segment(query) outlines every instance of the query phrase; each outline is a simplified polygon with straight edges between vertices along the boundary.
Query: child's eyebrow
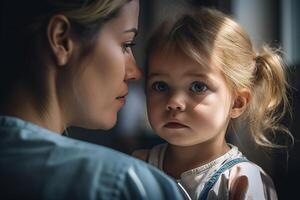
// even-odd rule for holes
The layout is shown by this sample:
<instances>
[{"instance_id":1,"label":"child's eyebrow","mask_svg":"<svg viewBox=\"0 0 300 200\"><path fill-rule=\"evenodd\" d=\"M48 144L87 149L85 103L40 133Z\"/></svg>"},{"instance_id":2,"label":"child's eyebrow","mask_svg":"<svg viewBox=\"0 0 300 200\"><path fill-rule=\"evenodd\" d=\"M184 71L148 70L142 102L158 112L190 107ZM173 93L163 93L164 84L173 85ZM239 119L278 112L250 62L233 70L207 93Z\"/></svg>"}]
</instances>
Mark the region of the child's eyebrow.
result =
<instances>
[{"instance_id":1,"label":"child's eyebrow","mask_svg":"<svg viewBox=\"0 0 300 200\"><path fill-rule=\"evenodd\" d=\"M198 77L206 81L211 84L214 84L212 83L216 82L214 78L214 77L209 76L208 74L202 73L186 73L185 76L196 77Z\"/></svg>"},{"instance_id":2,"label":"child's eyebrow","mask_svg":"<svg viewBox=\"0 0 300 200\"><path fill-rule=\"evenodd\" d=\"M185 76L200 77L206 79L210 79L208 75L204 73L193 73L187 72L189 73L184 73L184 77ZM147 75L147 78L151 78L159 76L169 76L169 73L159 73L155 72L157 73L151 73Z\"/></svg>"},{"instance_id":3,"label":"child's eyebrow","mask_svg":"<svg viewBox=\"0 0 300 200\"><path fill-rule=\"evenodd\" d=\"M200 73L185 73L183 77L184 79L184 77L188 78L189 77L198 79L196 78L199 78L201 80L205 81L211 84L215 83L214 78L213 78L206 74ZM155 77L164 78L168 78L170 74L168 73L150 73L147 77L148 80L151 80L157 78Z\"/></svg>"},{"instance_id":4,"label":"child's eyebrow","mask_svg":"<svg viewBox=\"0 0 300 200\"><path fill-rule=\"evenodd\" d=\"M192 76L199 77L207 79L209 79L209 76L207 74L203 73L186 73L183 75L188 76Z\"/></svg>"},{"instance_id":5,"label":"child's eyebrow","mask_svg":"<svg viewBox=\"0 0 300 200\"><path fill-rule=\"evenodd\" d=\"M147 77L148 79L159 76L168 76L168 74L160 73L151 73L147 75Z\"/></svg>"}]
</instances>

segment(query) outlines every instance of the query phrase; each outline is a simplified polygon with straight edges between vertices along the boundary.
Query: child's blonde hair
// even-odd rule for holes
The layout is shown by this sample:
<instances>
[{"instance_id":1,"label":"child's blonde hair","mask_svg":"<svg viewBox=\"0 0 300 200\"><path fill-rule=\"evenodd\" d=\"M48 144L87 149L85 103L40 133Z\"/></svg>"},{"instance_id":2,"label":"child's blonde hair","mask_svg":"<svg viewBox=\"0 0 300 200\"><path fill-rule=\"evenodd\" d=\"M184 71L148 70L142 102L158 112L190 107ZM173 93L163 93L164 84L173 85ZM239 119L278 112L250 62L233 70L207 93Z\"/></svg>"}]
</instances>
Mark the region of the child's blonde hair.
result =
<instances>
[{"instance_id":1,"label":"child's blonde hair","mask_svg":"<svg viewBox=\"0 0 300 200\"><path fill-rule=\"evenodd\" d=\"M178 19L175 23L165 22L151 38L149 44L147 51L148 59L151 53L159 48L163 51L168 51L171 49L177 49L193 60L197 62L202 66L209 67L212 60L223 73L225 78L233 92L237 92L241 89L246 88L251 91L251 98L248 106L246 110L239 118L232 120L231 125L232 128L242 122L248 122L248 126L251 134L255 142L259 145L269 147L284 147L285 145L275 142L275 133L282 133L289 138L285 142L289 141L293 142L293 138L289 131L285 127L280 124L281 119L289 109L287 91L286 69L277 49L272 49L266 45L262 48L261 52L257 53L254 49L248 35L241 26L228 16L216 10L203 8L194 13L185 14Z\"/></svg>"}]
</instances>

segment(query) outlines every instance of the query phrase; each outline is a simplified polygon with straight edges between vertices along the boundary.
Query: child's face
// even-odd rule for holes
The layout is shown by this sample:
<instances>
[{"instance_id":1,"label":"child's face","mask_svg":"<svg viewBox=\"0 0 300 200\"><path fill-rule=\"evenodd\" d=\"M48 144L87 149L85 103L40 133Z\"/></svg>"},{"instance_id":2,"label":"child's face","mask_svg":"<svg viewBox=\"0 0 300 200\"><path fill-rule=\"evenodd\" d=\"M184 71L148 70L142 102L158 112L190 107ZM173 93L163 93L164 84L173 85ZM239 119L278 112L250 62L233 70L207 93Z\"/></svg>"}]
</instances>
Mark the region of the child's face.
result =
<instances>
[{"instance_id":1,"label":"child's face","mask_svg":"<svg viewBox=\"0 0 300 200\"><path fill-rule=\"evenodd\" d=\"M149 72L147 75L147 106L150 123L156 133L165 140L174 145L185 146L189 146L206 142L219 140L220 142L224 142L224 137L230 118L230 114L233 103L231 92L221 71L212 64L206 68L202 67L197 63L186 56L176 51L164 54L157 51L152 54L149 63Z\"/></svg>"}]
</instances>

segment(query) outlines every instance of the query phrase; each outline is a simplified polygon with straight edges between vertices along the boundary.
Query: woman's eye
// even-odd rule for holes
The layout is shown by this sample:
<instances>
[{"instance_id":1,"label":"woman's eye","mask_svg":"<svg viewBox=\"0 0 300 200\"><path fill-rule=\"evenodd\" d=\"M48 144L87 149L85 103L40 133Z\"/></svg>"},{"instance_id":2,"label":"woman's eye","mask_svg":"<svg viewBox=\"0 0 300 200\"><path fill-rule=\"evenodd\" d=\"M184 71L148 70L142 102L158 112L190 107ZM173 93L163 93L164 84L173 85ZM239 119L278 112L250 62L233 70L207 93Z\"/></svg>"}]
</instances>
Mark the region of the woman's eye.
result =
<instances>
[{"instance_id":1,"label":"woman's eye","mask_svg":"<svg viewBox=\"0 0 300 200\"><path fill-rule=\"evenodd\" d=\"M190 89L190 91L194 92L199 93L205 92L208 88L203 82L196 81L192 83Z\"/></svg>"},{"instance_id":2,"label":"woman's eye","mask_svg":"<svg viewBox=\"0 0 300 200\"><path fill-rule=\"evenodd\" d=\"M136 43L132 41L124 43L122 47L123 53L130 53L131 49L135 44L136 46Z\"/></svg>"},{"instance_id":3,"label":"woman's eye","mask_svg":"<svg viewBox=\"0 0 300 200\"><path fill-rule=\"evenodd\" d=\"M167 84L165 82L159 81L160 82L155 82L152 84L152 88L154 91L161 92L167 91L169 89Z\"/></svg>"}]
</instances>

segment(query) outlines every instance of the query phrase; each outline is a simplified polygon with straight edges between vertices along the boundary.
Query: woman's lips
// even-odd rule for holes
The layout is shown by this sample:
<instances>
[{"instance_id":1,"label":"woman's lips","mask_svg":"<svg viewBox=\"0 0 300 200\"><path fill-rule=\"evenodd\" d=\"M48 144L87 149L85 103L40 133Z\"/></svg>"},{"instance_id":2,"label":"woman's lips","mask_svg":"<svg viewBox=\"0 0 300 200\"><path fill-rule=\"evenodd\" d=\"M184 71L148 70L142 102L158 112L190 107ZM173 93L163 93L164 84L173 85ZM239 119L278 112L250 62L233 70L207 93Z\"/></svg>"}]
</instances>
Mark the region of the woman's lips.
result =
<instances>
[{"instance_id":1,"label":"woman's lips","mask_svg":"<svg viewBox=\"0 0 300 200\"><path fill-rule=\"evenodd\" d=\"M176 129L183 128L187 128L189 127L185 125L177 122L170 122L164 125L165 128Z\"/></svg>"},{"instance_id":2,"label":"woman's lips","mask_svg":"<svg viewBox=\"0 0 300 200\"><path fill-rule=\"evenodd\" d=\"M126 98L124 97L118 97L117 100L122 101L120 102L125 103L126 102Z\"/></svg>"},{"instance_id":3,"label":"woman's lips","mask_svg":"<svg viewBox=\"0 0 300 200\"><path fill-rule=\"evenodd\" d=\"M126 98L127 94L125 94L125 95L117 97L116 99L122 102L123 103L127 102L126 101Z\"/></svg>"}]
</instances>

